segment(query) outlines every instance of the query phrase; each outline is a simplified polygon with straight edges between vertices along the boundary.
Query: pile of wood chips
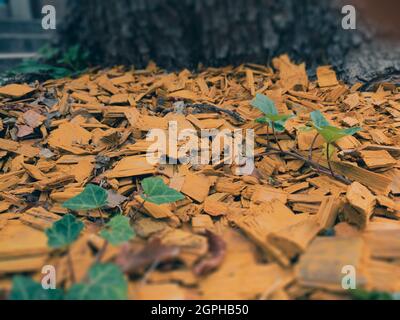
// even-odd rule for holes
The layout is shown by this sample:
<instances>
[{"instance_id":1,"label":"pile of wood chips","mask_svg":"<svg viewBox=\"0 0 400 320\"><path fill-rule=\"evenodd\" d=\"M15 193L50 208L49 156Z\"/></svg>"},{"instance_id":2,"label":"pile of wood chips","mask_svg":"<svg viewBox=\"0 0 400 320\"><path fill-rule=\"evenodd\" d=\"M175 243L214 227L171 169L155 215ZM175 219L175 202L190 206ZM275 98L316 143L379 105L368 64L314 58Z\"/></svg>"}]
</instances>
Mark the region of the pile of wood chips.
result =
<instances>
[{"instance_id":1,"label":"pile of wood chips","mask_svg":"<svg viewBox=\"0 0 400 320\"><path fill-rule=\"evenodd\" d=\"M373 92L360 92L361 84L349 86L340 82L332 69L326 66L318 68L316 81L309 80L304 64L296 65L286 55L273 59L273 68L250 64L238 67L211 68L195 73L185 70L178 73L167 73L151 64L144 70L129 70L119 67L85 74L76 79L62 79L27 85L12 84L0 88L0 292L7 293L10 289L13 275L25 273L38 280L42 277L41 270L44 265L56 265L58 284L67 288L72 284L66 255L49 248L44 230L68 212L61 204L81 192L86 184L93 183L116 192L114 207L102 211L75 212L86 225L84 233L72 246L71 254L77 282L82 280L104 242L98 235L104 219L120 210L130 218L137 235L131 242L120 247L108 246L103 261L113 261L123 266L130 281L129 297L134 299L346 299L351 295L341 287L349 265L355 268L358 288L395 293L400 290L400 90L389 83L382 84ZM198 165L150 165L144 156L149 145L145 135L153 128L167 129L168 121L176 120L180 129L254 129L256 134L256 168L251 176L236 176L232 166L220 164ZM354 136L341 139L331 159L335 173L350 180L349 184L313 169L307 163L308 151L317 132L304 130L313 110L320 110L335 126L346 127L360 126L364 129ZM286 131L277 136L284 151L293 150L304 155L304 160L266 151L267 137L276 146L272 133L265 125L254 122L262 113L249 105L257 92L272 98L280 112L297 116L286 123ZM186 200L160 206L150 203L140 206L140 180L151 175L162 177L168 185L185 194ZM312 158L325 167L322 138L317 140Z\"/></svg>"}]
</instances>

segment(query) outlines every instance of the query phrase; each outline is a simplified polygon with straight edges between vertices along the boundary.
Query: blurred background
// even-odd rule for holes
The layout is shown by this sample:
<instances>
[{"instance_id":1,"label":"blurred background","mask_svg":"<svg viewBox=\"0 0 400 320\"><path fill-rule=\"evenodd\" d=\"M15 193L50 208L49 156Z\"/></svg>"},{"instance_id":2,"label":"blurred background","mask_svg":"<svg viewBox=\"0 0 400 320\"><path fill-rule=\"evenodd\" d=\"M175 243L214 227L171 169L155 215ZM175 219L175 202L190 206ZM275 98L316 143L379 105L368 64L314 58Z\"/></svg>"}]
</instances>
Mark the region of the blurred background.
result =
<instances>
[{"instance_id":1,"label":"blurred background","mask_svg":"<svg viewBox=\"0 0 400 320\"><path fill-rule=\"evenodd\" d=\"M0 71L3 71L20 63L23 59L35 57L37 55L37 51L56 37L56 31L50 30L43 30L41 24L41 20L43 16L41 12L43 6L49 4L54 5L57 9L59 21L61 23L67 11L67 0L0 0Z\"/></svg>"},{"instance_id":2,"label":"blurred background","mask_svg":"<svg viewBox=\"0 0 400 320\"><path fill-rule=\"evenodd\" d=\"M311 73L317 65L330 64L348 81L368 81L397 74L400 69L399 47L400 21L397 16L400 8L400 1L396 0L183 0L120 0L116 1L102 0L0 0L0 72L17 66L23 61L38 57L38 51L45 57L40 70L36 64L37 71L49 71L44 62L78 71L85 65L133 65L138 68L145 67L149 61L155 61L159 66L170 69L195 69L202 65L209 66L237 65L243 63L269 63L273 57L286 52L297 62L305 61ZM357 12L357 30L343 30L341 7L346 4L355 5ZM41 26L42 7L49 4L54 5L57 13L57 30L43 30ZM33 62L19 69L20 73L32 70L35 66ZM57 69L57 76L68 74Z\"/></svg>"}]
</instances>

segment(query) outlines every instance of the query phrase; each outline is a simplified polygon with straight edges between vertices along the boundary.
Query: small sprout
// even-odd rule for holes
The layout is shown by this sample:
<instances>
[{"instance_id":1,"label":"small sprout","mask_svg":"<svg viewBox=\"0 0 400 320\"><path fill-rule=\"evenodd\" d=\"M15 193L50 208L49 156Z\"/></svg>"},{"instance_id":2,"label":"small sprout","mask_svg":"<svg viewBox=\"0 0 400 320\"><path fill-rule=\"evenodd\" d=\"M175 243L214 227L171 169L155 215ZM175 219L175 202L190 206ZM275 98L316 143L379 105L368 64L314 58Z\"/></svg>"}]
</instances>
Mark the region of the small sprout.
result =
<instances>
[{"instance_id":1,"label":"small sprout","mask_svg":"<svg viewBox=\"0 0 400 320\"><path fill-rule=\"evenodd\" d=\"M63 207L72 210L80 211L81 210L90 210L99 209L107 205L107 200L108 194L106 190L98 186L92 184L88 184L85 188L82 193L70 199L63 203Z\"/></svg>"},{"instance_id":2,"label":"small sprout","mask_svg":"<svg viewBox=\"0 0 400 320\"><path fill-rule=\"evenodd\" d=\"M128 283L119 267L113 264L109 263L107 264L95 264L89 269L86 281L75 284L71 287L66 296L66 300L126 300L128 297Z\"/></svg>"},{"instance_id":3,"label":"small sprout","mask_svg":"<svg viewBox=\"0 0 400 320\"><path fill-rule=\"evenodd\" d=\"M135 236L135 232L130 225L129 218L121 215L117 215L110 220L105 226L105 228L100 232L100 236L110 243L116 246L128 241Z\"/></svg>"},{"instance_id":4,"label":"small sprout","mask_svg":"<svg viewBox=\"0 0 400 320\"><path fill-rule=\"evenodd\" d=\"M57 289L53 290L47 290L43 288L41 284L36 282L30 278L25 276L14 276L12 283L12 287L9 298L11 300L61 300L63 297L63 292Z\"/></svg>"},{"instance_id":5,"label":"small sprout","mask_svg":"<svg viewBox=\"0 0 400 320\"><path fill-rule=\"evenodd\" d=\"M142 181L142 187L145 195L144 200L145 201L159 205L168 203L172 203L176 201L182 200L185 198L183 194L167 186L161 178L151 177L152 178L147 178Z\"/></svg>"},{"instance_id":6,"label":"small sprout","mask_svg":"<svg viewBox=\"0 0 400 320\"><path fill-rule=\"evenodd\" d=\"M331 175L335 177L330 160L331 155L331 147L333 143L342 138L346 136L351 136L363 129L358 127L352 128L344 129L332 126L326 119L319 110L317 110L313 112L310 115L313 122L313 127L317 130L318 134L322 136L326 142L326 148L325 153ZM310 159L311 161L312 150L317 137L317 135L313 141L310 148Z\"/></svg>"},{"instance_id":7,"label":"small sprout","mask_svg":"<svg viewBox=\"0 0 400 320\"><path fill-rule=\"evenodd\" d=\"M333 143L342 138L346 136L351 136L363 129L359 127L344 129L332 126L325 118L319 110L318 110L311 113L311 118L313 122L313 126L324 139L328 144Z\"/></svg>"},{"instance_id":8,"label":"small sprout","mask_svg":"<svg viewBox=\"0 0 400 320\"><path fill-rule=\"evenodd\" d=\"M51 228L50 228L45 231L48 238L48 245L53 248L63 248L67 247L75 241L79 236L85 225L74 216L70 214L66 214L61 220L57 221L53 224Z\"/></svg>"},{"instance_id":9,"label":"small sprout","mask_svg":"<svg viewBox=\"0 0 400 320\"><path fill-rule=\"evenodd\" d=\"M251 103L251 105L259 110L264 113L263 117L256 119L257 122L262 123L266 123L275 130L279 132L285 131L285 125L286 121L294 117L294 115L280 115L277 110L275 104L271 99L266 96L261 94L257 94L255 98Z\"/></svg>"}]
</instances>

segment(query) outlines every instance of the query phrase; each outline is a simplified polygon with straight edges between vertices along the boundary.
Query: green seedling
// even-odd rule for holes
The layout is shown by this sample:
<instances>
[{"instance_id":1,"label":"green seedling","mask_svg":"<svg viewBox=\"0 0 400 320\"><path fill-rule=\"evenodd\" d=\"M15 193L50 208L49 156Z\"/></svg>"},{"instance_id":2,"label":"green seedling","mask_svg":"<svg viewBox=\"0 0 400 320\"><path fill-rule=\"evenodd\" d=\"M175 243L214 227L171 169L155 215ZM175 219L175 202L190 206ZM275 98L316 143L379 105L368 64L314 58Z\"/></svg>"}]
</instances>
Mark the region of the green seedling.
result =
<instances>
[{"instance_id":1,"label":"green seedling","mask_svg":"<svg viewBox=\"0 0 400 320\"><path fill-rule=\"evenodd\" d=\"M312 126L317 130L318 134L322 136L326 143L326 148L325 153L329 168L331 172L332 176L335 176L331 164L330 160L331 156L331 148L335 142L342 138L346 136L351 136L363 129L358 127L345 129L339 128L331 125L322 114L319 110L311 112ZM319 135L316 135L311 145L310 150L310 156L312 155L312 151L317 137Z\"/></svg>"},{"instance_id":2,"label":"green seedling","mask_svg":"<svg viewBox=\"0 0 400 320\"><path fill-rule=\"evenodd\" d=\"M268 128L271 126L275 140L280 150L283 151L276 136L276 132L285 132L285 125L286 121L294 117L294 115L287 115L279 114L276 108L275 104L271 99L266 96L261 94L257 94L255 98L251 103L252 106L260 110L264 115L264 116L257 119L256 118L256 122L260 123L267 124Z\"/></svg>"}]
</instances>

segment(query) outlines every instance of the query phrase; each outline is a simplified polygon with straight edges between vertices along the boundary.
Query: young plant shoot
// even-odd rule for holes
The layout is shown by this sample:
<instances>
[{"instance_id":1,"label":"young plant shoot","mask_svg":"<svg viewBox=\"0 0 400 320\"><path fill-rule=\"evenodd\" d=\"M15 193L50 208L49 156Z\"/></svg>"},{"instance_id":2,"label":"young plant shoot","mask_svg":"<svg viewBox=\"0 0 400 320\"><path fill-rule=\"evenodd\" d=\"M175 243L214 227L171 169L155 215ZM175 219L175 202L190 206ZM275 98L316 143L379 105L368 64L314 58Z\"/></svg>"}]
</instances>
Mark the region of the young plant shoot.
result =
<instances>
[{"instance_id":1,"label":"young plant shoot","mask_svg":"<svg viewBox=\"0 0 400 320\"><path fill-rule=\"evenodd\" d=\"M279 114L274 102L266 96L261 94L257 94L255 98L251 103L251 105L261 111L265 115L255 120L256 122L266 124L268 128L271 127L272 129L274 138L277 144L280 151L284 151L283 150L276 136L276 132L285 132L285 125L286 121L294 117L294 115L289 115Z\"/></svg>"}]
</instances>

